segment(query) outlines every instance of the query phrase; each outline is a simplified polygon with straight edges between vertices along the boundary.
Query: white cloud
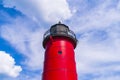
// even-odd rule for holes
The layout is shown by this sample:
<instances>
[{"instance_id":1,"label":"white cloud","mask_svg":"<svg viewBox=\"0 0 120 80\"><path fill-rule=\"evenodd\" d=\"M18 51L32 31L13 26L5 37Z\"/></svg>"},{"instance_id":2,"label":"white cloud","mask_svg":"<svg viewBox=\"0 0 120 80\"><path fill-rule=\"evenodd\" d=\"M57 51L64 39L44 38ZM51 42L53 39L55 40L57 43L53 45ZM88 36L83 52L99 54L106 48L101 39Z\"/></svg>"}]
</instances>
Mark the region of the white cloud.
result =
<instances>
[{"instance_id":1,"label":"white cloud","mask_svg":"<svg viewBox=\"0 0 120 80\"><path fill-rule=\"evenodd\" d=\"M28 72L28 74L24 73L26 74L23 73L19 76L15 78L9 77L5 77L1 79L3 80L41 80L41 76L38 72L37 74L33 72Z\"/></svg>"},{"instance_id":2,"label":"white cloud","mask_svg":"<svg viewBox=\"0 0 120 80\"><path fill-rule=\"evenodd\" d=\"M112 75L114 76L104 77L104 76L100 78L92 79L95 80L119 80L120 78L120 76L116 76Z\"/></svg>"},{"instance_id":3,"label":"white cloud","mask_svg":"<svg viewBox=\"0 0 120 80\"><path fill-rule=\"evenodd\" d=\"M38 25L35 25L34 20L32 23L31 20L29 20L25 18L24 19L22 18L18 18L14 20L13 19L13 23L5 25L1 27L1 37L2 37L6 40L10 42L10 44L14 47L21 53L26 57L25 62L21 62L28 67L30 68L27 68L31 70L36 69L34 70L38 69L41 69L43 64L43 58L44 54L42 44L44 29L38 27ZM26 20L26 22L23 21Z\"/></svg>"},{"instance_id":4,"label":"white cloud","mask_svg":"<svg viewBox=\"0 0 120 80\"><path fill-rule=\"evenodd\" d=\"M120 17L120 12L119 8L120 0L118 4L113 2L112 0L106 0L101 2L100 4L95 6L91 9L87 11L83 10L80 12L84 11L86 11L80 14L77 10L82 8L80 8L75 6L76 12L75 10L76 14L70 19L71 25L70 23L71 28L70 29L74 30L76 33L81 34L79 39L79 43L76 49L76 56L78 75L80 76L86 74L100 74L99 79L97 78L92 80L110 80L114 78L118 80L119 77L111 77L111 73L113 72L120 71L120 65L116 63L120 61L120 49L119 51L120 45L119 46L120 40L120 33L119 35L120 29L120 23L119 25ZM44 53L43 49L41 45L42 41L42 37L44 32L45 31L43 27L36 28L38 29L34 31L30 29L34 22L29 22L28 20L24 19L19 20L15 19L17 20L13 20L13 23L2 26L1 31L2 37L10 42L14 47L27 57L25 64L33 69L42 69L43 61L43 57ZM28 1L30 2L25 1L21 1L7 2L6 6L10 6L10 4L16 6L16 9L20 10L22 12L30 17L30 16L35 19L36 17L39 18L39 13L42 12L42 14L45 20L48 21L52 18L52 21L54 17L55 17L56 21L59 17L59 12L60 14L60 19L68 19L72 15L69 8L68 4L61 0L60 4L58 6L62 5L62 2L64 6L68 6L63 9L61 10L62 7L57 10L56 9L56 8L53 10L50 9L55 6L49 6L50 0L45 2L42 0L41 1ZM64 11L64 9L68 12L66 13L62 14L62 10ZM40 8L36 8L39 6L39 3L42 4ZM22 9L27 6L30 9ZM99 30L103 31L107 32L105 33L99 32ZM33 9L35 9L35 14L33 14ZM63 16L67 14L69 14L69 16ZM49 11L46 10L50 7ZM84 4L88 6L86 2ZM55 14L53 14L53 13L55 9ZM31 3L27 5L26 6L27 3ZM57 0L55 2L59 3L57 1ZM51 2L53 5L54 3ZM56 15L55 16L52 16L52 15ZM35 3L36 5L33 4ZM20 5L22 4L23 6ZM106 76L103 75L108 75Z\"/></svg>"},{"instance_id":5,"label":"white cloud","mask_svg":"<svg viewBox=\"0 0 120 80\"><path fill-rule=\"evenodd\" d=\"M4 0L4 6L9 7L14 7L18 10L21 11L21 12L34 20L35 20L39 21L41 18L42 17L45 21L52 22L57 22L61 20L65 20L70 18L72 15L71 10L70 12L69 6L66 0L30 0L28 1L24 0L26 1L16 0Z\"/></svg>"},{"instance_id":6,"label":"white cloud","mask_svg":"<svg viewBox=\"0 0 120 80\"><path fill-rule=\"evenodd\" d=\"M120 64L119 66L120 58L119 60L120 55L119 52L120 54L119 46L120 48L119 42L120 44L120 14L120 10L118 10L118 2L115 3L114 1L110 0L106 0L101 4L96 6L88 11L87 10L85 14L82 14L82 16L77 14L73 17L74 19L72 20L71 21L70 25L71 25L75 32L79 34L79 43L76 49L76 54L77 68L79 76L89 74L99 74L99 77L94 79L94 76L92 80L111 80L110 78L117 80L120 77L116 77L115 74L118 72L116 71L120 71ZM112 78L111 76L111 72L112 73L114 74ZM105 33L102 32L102 33L99 31L104 31ZM74 20L75 18L77 20ZM105 76L106 75L108 76Z\"/></svg>"},{"instance_id":7,"label":"white cloud","mask_svg":"<svg viewBox=\"0 0 120 80\"><path fill-rule=\"evenodd\" d=\"M76 49L76 57L77 65L77 69L79 73L87 73L91 72L90 73L103 71L108 69L111 70L113 70L116 66L116 68L119 67L118 70L120 70L120 65L113 64L120 61L120 53L119 55L120 50L114 47L119 47L117 46L110 45L112 46L110 46L103 43L102 45L102 43L92 44L92 45L90 44L86 41L82 41L78 40L80 41L79 44ZM102 66L105 65L110 64L108 63L112 63L112 65L107 65L110 66L115 66L113 67L108 68L107 66Z\"/></svg>"},{"instance_id":8,"label":"white cloud","mask_svg":"<svg viewBox=\"0 0 120 80\"><path fill-rule=\"evenodd\" d=\"M70 25L73 26L74 29L77 33L85 31L92 29L103 29L109 27L111 25L115 24L120 21L120 16L119 12L120 14L119 6L119 2L114 1L110 0L106 0L104 1L100 4L93 7L88 10L85 10L80 14L77 12L74 16L72 20L71 18L71 22ZM89 6L90 8L89 3L84 4L88 6L87 9L88 9Z\"/></svg>"},{"instance_id":9,"label":"white cloud","mask_svg":"<svg viewBox=\"0 0 120 80\"><path fill-rule=\"evenodd\" d=\"M13 58L7 53L3 51L0 51L0 74L4 74L12 77L17 77L20 73L22 70L23 69L19 66L15 65L15 63L14 58Z\"/></svg>"}]
</instances>

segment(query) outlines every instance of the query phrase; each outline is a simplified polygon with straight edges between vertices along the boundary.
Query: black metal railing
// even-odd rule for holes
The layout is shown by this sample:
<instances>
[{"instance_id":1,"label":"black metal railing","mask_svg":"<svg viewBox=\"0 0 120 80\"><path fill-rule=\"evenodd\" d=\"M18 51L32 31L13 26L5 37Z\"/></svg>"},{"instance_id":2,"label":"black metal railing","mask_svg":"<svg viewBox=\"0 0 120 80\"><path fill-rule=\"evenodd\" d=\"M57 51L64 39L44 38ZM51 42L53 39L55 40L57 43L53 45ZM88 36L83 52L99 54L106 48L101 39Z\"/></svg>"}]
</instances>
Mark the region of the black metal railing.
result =
<instances>
[{"instance_id":1,"label":"black metal railing","mask_svg":"<svg viewBox=\"0 0 120 80\"><path fill-rule=\"evenodd\" d=\"M49 36L51 35L52 36L59 35L57 36L61 35L65 36L63 35L68 36L69 36L77 40L76 37L76 36L73 31L69 30L68 29L67 33L63 31L57 31L53 33L50 32L50 29L46 31L43 37L43 39L44 39Z\"/></svg>"}]
</instances>

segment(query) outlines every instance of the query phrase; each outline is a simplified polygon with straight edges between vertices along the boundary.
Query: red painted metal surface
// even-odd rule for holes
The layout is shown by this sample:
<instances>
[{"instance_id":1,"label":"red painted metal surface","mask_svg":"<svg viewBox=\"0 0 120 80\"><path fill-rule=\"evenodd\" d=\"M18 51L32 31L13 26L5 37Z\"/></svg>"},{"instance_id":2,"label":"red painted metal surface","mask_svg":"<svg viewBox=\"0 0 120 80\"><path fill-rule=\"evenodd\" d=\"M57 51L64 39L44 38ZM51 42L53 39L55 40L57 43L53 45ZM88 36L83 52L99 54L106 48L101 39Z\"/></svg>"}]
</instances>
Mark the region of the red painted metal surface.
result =
<instances>
[{"instance_id":1,"label":"red painted metal surface","mask_svg":"<svg viewBox=\"0 0 120 80\"><path fill-rule=\"evenodd\" d=\"M48 41L45 44L45 49L46 49L45 53L44 68L42 76L42 80L77 80L76 64L75 61L74 46L75 46L74 41L73 41L69 38L62 36L64 37L50 37Z\"/></svg>"}]
</instances>

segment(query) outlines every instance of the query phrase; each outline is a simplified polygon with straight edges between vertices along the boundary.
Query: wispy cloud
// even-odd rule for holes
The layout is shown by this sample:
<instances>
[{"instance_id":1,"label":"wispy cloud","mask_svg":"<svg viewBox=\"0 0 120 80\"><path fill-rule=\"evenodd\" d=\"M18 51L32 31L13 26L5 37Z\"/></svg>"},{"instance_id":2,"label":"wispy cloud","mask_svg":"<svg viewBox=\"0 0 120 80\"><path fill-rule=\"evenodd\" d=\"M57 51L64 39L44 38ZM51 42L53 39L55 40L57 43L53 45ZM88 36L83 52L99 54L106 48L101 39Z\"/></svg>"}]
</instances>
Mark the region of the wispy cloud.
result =
<instances>
[{"instance_id":1,"label":"wispy cloud","mask_svg":"<svg viewBox=\"0 0 120 80\"><path fill-rule=\"evenodd\" d=\"M95 28L99 29L97 28L102 29L108 27L111 25L115 24L120 21L120 11L118 7L119 5L119 1L115 2L117 1L107 0L105 2L104 0L101 4L93 6L93 7L88 10L85 10L83 12L79 13L79 10L81 10L81 8L79 9L78 7L76 14L75 13L72 20L71 18L71 24L75 29L77 32L91 29L97 29ZM85 5L89 6L86 8L88 9L88 7L92 7L90 5L90 3L86 3ZM93 4L92 2L91 5ZM75 4L74 6L76 7Z\"/></svg>"},{"instance_id":2,"label":"wispy cloud","mask_svg":"<svg viewBox=\"0 0 120 80\"><path fill-rule=\"evenodd\" d=\"M79 43L76 50L77 64L77 68L79 76L84 76L83 80L86 80L86 76L87 77L91 80L97 80L101 79L102 80L107 79L109 80L111 77L111 73L113 73L114 74L113 78L111 79L115 78L117 80L118 77L115 76L115 74L119 72L120 70L120 58L119 60L120 55L119 52L120 52L119 48L120 46L118 45L120 42L120 34L119 34L120 29L119 25L120 19L120 12L118 8L119 4L119 0L118 2L110 0L105 0L107 1L102 1L104 2L100 4L95 6L88 11L85 12L87 13L80 15L82 14L72 17L75 19L76 17L76 22L75 20L71 21L70 25L73 26L76 33L80 35L78 37ZM88 3L85 4L88 6ZM89 74L91 75L86 75ZM117 66L117 70L116 68ZM107 65L108 64L110 65Z\"/></svg>"},{"instance_id":3,"label":"wispy cloud","mask_svg":"<svg viewBox=\"0 0 120 80\"><path fill-rule=\"evenodd\" d=\"M1 28L1 36L6 40L10 42L10 44L23 54L25 56L26 56L27 59L25 60L24 64L28 64L26 65L34 69L37 69L35 68L41 69L42 65L41 64L43 61L43 53L42 42L44 29L40 28L40 30L37 24L36 26L34 23L35 22L32 22L25 18L24 19L23 21L23 19L23 18L18 18L14 20L13 19L13 23L4 25ZM37 26L38 28L38 29L35 29ZM25 19L26 19L26 22L24 22ZM34 29L33 28L34 26Z\"/></svg>"},{"instance_id":4,"label":"wispy cloud","mask_svg":"<svg viewBox=\"0 0 120 80\"><path fill-rule=\"evenodd\" d=\"M13 7L18 10L20 11L27 16L36 21L39 21L41 18L46 21L51 22L57 22L61 20L65 20L70 18L72 16L71 9L70 11L69 6L66 0L37 0L33 1L35 0L27 1L17 1L5 0L4 1L3 0L4 6L9 7Z\"/></svg>"},{"instance_id":5,"label":"wispy cloud","mask_svg":"<svg viewBox=\"0 0 120 80\"><path fill-rule=\"evenodd\" d=\"M119 51L120 44L119 46L120 40L120 9L120 1L118 0L103 0L96 2L98 1L90 0L93 2L91 2L87 0L80 0L72 1L68 0L68 2L64 0L56 0L58 1L51 0L31 1L15 1L13 2L9 0L5 0L4 3L6 7L13 7L17 9L27 16L29 17L29 19L21 17L19 17L15 19L13 19L11 24L6 24L1 27L1 34L3 38L10 42L13 47L14 47L24 55L26 56L26 58L25 62L23 62L29 69L34 70L42 69L43 59L44 52L41 43L42 45L42 36L46 29L41 26L45 25L53 20L54 21L61 19L65 20L65 22L69 25L70 25L70 29L73 29L77 35L79 42L77 47L75 51L76 53L77 68L78 74L80 80L118 80L120 77L119 78L120 72L120 53L119 55L120 49ZM42 21L46 21L44 25ZM30 7L26 10L25 7ZM67 19L70 21L66 21ZM39 23L39 28L38 26Z\"/></svg>"}]
</instances>

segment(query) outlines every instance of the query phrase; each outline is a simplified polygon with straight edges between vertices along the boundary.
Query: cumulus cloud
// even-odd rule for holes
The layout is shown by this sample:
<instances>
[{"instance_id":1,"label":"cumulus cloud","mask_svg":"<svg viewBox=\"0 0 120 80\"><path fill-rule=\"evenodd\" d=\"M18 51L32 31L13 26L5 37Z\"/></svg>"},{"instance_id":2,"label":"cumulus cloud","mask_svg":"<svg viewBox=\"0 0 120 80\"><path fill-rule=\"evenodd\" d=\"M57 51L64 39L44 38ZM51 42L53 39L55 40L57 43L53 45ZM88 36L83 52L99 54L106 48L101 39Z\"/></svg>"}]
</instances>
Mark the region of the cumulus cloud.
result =
<instances>
[{"instance_id":1,"label":"cumulus cloud","mask_svg":"<svg viewBox=\"0 0 120 80\"><path fill-rule=\"evenodd\" d=\"M22 70L21 66L19 66L15 65L15 62L13 57L12 57L7 53L3 51L0 51L0 74L8 75L9 76L13 77L17 77L20 73Z\"/></svg>"},{"instance_id":2,"label":"cumulus cloud","mask_svg":"<svg viewBox=\"0 0 120 80\"><path fill-rule=\"evenodd\" d=\"M66 0L32 0L28 1L14 0L13 1L9 0L4 0L3 3L4 1L4 6L9 7L16 7L14 8L20 11L24 14L36 21L39 21L42 17L45 21L50 22L57 22L63 20L69 19L72 15L71 10L70 11L69 6Z\"/></svg>"}]
</instances>

